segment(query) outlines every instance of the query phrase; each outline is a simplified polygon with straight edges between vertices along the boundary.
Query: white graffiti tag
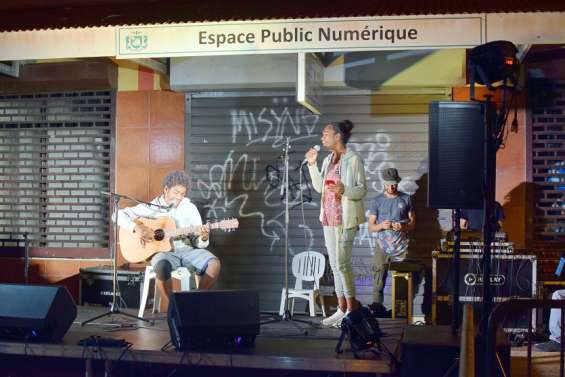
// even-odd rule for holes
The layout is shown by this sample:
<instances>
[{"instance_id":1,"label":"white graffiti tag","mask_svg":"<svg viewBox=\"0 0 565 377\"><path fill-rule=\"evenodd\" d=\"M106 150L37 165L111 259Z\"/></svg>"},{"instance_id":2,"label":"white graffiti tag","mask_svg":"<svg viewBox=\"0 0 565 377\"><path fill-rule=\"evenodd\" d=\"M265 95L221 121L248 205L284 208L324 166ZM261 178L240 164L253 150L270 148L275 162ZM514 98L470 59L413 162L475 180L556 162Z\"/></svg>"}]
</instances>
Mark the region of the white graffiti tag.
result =
<instances>
[{"instance_id":1,"label":"white graffiti tag","mask_svg":"<svg viewBox=\"0 0 565 377\"><path fill-rule=\"evenodd\" d=\"M278 154L287 137L293 142L301 140L319 137L320 129L315 133L319 118L303 109L285 106L286 98L273 100L277 106L262 108L259 112L255 113L245 109L234 109L230 112L232 124L232 144L245 146L258 145L257 152L241 153L231 148L224 162L210 166L207 179L198 179L197 186L206 201L204 207L209 218L220 218L226 215L237 216L241 219L255 219L259 221L262 236L269 240L271 252L283 243L285 228L285 204L282 199L284 192L281 188L284 176L280 161L270 161ZM291 210L301 205L317 208L317 203L312 202L311 189L305 168L296 165L289 167L289 206ZM302 228L306 239L301 241L301 245L296 245L297 252L312 246L314 237L311 229L305 224L294 224L298 229ZM295 254L290 243L288 252ZM265 153L265 145L270 152Z\"/></svg>"}]
</instances>

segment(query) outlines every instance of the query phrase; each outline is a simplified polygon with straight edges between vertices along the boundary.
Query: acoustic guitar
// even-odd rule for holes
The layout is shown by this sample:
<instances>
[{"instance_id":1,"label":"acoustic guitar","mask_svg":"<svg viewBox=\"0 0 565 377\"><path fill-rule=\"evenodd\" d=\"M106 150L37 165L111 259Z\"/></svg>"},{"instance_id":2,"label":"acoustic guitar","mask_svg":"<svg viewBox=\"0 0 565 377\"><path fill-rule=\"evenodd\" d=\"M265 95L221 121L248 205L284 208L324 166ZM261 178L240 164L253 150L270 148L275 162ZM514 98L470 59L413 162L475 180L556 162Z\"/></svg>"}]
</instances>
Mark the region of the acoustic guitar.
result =
<instances>
[{"instance_id":1,"label":"acoustic guitar","mask_svg":"<svg viewBox=\"0 0 565 377\"><path fill-rule=\"evenodd\" d=\"M141 224L150 228L155 232L151 240L146 242L141 239L140 235L120 227L119 234L120 247L122 254L126 260L132 263L137 263L146 260L156 253L168 251L172 250L171 238L187 235L194 235L200 233L201 225L196 225L177 229L174 219L167 217L157 219L139 218L135 220L136 224ZM207 224L210 230L221 229L225 231L231 231L237 229L239 224L237 219L229 219Z\"/></svg>"}]
</instances>

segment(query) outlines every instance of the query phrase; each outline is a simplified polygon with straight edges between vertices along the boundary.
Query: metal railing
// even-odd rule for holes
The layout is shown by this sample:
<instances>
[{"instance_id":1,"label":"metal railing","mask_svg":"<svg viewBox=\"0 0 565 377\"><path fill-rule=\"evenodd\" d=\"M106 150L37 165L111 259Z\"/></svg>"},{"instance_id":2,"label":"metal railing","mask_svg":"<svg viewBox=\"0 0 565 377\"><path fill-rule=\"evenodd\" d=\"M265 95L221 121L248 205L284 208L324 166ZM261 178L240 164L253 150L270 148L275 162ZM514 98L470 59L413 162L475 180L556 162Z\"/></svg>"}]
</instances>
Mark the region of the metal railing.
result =
<instances>
[{"instance_id":1,"label":"metal railing","mask_svg":"<svg viewBox=\"0 0 565 377\"><path fill-rule=\"evenodd\" d=\"M561 309L561 319L565 313L565 300L547 300L525 299L511 299L495 306L488 319L487 340L487 352L485 362L485 367L486 375L494 375L496 356L496 332L502 321L508 316L520 312L527 311L528 315L528 335L527 339L532 339L532 309L536 309L540 308L547 309ZM564 377L564 352L565 348L564 339L564 326L560 326L560 376ZM530 340L527 347L527 377L532 376L532 344ZM501 370L503 375L509 375L508 371ZM505 367L499 363L499 367L503 369Z\"/></svg>"},{"instance_id":2,"label":"metal railing","mask_svg":"<svg viewBox=\"0 0 565 377\"><path fill-rule=\"evenodd\" d=\"M463 319L461 329L460 358L459 356L459 377L475 377L476 375L475 336L474 314L472 304L466 303L463 307Z\"/></svg>"}]
</instances>

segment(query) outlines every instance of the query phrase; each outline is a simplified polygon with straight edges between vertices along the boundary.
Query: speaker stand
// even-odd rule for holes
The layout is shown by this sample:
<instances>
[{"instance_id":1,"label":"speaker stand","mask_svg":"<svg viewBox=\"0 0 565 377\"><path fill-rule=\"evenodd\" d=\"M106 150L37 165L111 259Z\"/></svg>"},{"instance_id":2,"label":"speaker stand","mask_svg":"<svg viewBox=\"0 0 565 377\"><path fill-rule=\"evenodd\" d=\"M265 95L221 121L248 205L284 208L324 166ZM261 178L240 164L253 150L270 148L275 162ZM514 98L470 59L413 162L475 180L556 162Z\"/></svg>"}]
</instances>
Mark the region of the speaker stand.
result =
<instances>
[{"instance_id":1,"label":"speaker stand","mask_svg":"<svg viewBox=\"0 0 565 377\"><path fill-rule=\"evenodd\" d=\"M460 303L459 298L460 290L459 286L460 264L460 254L461 232L460 222L461 216L461 209L453 209L452 217L453 225L454 244L453 249L453 261L452 265L454 278L453 283L452 300L453 300L452 323L452 333L456 334L459 327L459 311Z\"/></svg>"}]
</instances>

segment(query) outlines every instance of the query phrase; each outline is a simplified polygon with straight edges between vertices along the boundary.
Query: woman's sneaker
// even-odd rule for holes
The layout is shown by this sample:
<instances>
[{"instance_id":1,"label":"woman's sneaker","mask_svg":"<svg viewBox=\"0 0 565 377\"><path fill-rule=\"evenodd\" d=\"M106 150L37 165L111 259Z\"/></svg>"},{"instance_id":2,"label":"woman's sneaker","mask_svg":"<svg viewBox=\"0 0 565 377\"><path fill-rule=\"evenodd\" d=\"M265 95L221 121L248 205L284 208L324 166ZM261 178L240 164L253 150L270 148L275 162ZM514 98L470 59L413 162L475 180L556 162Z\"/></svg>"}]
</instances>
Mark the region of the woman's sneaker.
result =
<instances>
[{"instance_id":1,"label":"woman's sneaker","mask_svg":"<svg viewBox=\"0 0 565 377\"><path fill-rule=\"evenodd\" d=\"M321 321L321 325L329 327L334 325L339 322L339 324L345 315L345 312L343 311L338 307L338 309L334 314L329 317L326 318Z\"/></svg>"},{"instance_id":2,"label":"woman's sneaker","mask_svg":"<svg viewBox=\"0 0 565 377\"><path fill-rule=\"evenodd\" d=\"M339 329L341 328L342 321L349 315L350 311L348 310L347 310L342 318L335 322L332 326Z\"/></svg>"}]
</instances>

